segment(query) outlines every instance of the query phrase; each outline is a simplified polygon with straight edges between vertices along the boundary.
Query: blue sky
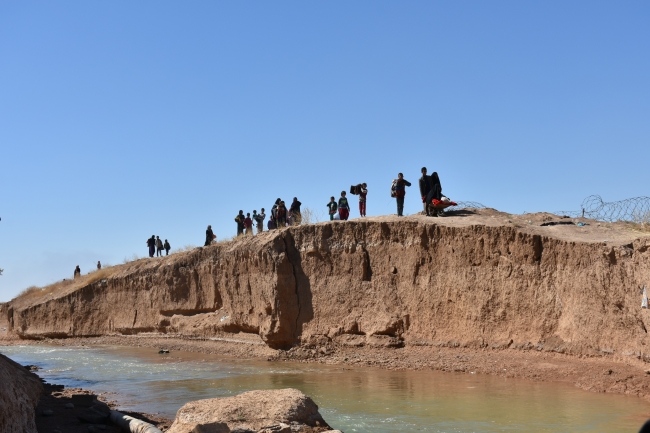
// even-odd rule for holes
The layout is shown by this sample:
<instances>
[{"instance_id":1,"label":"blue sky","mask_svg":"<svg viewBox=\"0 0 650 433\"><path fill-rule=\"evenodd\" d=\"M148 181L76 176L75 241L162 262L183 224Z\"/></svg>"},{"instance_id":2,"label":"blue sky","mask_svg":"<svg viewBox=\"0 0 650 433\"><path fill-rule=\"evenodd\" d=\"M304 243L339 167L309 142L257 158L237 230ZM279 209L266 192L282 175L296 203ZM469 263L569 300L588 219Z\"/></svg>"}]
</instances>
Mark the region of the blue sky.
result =
<instances>
[{"instance_id":1,"label":"blue sky","mask_svg":"<svg viewBox=\"0 0 650 433\"><path fill-rule=\"evenodd\" d=\"M0 264L0 302L10 299L26 286L47 284L71 275L77 263L85 274L98 260L115 265L133 254L146 255L145 239L153 234L169 239L173 247L202 243L206 226L210 223L219 237L234 235L237 210L269 209L276 198L299 197L304 205L324 213L328 198L361 181L369 184L368 215L394 213L395 202L389 198L390 182L400 170L414 183L423 165L439 172L445 194L456 200L473 200L510 213L578 209L584 197L598 193L608 201L648 194L650 118L650 2L391 1L263 2L124 2L8 1L0 3ZM422 209L415 186L407 192L406 214Z\"/></svg>"}]
</instances>

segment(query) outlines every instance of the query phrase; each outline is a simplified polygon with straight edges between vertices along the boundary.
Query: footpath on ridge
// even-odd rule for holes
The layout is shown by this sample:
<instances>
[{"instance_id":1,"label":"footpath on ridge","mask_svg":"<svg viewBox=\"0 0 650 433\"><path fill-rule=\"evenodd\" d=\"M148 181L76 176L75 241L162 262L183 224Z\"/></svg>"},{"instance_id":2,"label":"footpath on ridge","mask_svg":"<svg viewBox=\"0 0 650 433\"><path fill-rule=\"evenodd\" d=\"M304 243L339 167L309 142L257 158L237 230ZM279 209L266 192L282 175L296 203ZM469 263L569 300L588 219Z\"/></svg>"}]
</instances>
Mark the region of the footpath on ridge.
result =
<instances>
[{"instance_id":1,"label":"footpath on ridge","mask_svg":"<svg viewBox=\"0 0 650 433\"><path fill-rule=\"evenodd\" d=\"M588 389L650 395L643 368L650 359L650 313L641 307L641 289L650 283L650 236L623 223L602 223L586 219L568 219L549 214L510 215L490 209L460 211L441 218L384 216L313 224L274 231L160 258L142 259L112 268L106 277L86 286L16 299L0 306L0 328L8 327L1 344L56 338L59 344L75 344L80 337L91 344L165 345L182 349L236 353L240 345L245 353L275 359L319 359L323 362L364 363L392 368L434 368L443 370L480 372L543 379L566 379ZM579 367L603 376L587 382ZM549 222L583 222L587 225L565 224L540 226Z\"/></svg>"}]
</instances>

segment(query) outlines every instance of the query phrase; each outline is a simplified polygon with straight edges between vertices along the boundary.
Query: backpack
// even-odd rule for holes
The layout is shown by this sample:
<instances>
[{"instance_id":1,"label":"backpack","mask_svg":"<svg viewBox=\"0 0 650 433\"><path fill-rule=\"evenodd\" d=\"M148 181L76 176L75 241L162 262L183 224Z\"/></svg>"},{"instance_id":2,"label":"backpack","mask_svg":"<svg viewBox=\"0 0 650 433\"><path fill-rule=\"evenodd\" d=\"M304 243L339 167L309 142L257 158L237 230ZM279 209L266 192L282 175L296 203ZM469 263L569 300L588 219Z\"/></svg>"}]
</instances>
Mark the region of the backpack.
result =
<instances>
[{"instance_id":1,"label":"backpack","mask_svg":"<svg viewBox=\"0 0 650 433\"><path fill-rule=\"evenodd\" d=\"M398 179L394 179L392 182L390 195L393 199L394 198L396 197L396 193L397 183Z\"/></svg>"}]
</instances>

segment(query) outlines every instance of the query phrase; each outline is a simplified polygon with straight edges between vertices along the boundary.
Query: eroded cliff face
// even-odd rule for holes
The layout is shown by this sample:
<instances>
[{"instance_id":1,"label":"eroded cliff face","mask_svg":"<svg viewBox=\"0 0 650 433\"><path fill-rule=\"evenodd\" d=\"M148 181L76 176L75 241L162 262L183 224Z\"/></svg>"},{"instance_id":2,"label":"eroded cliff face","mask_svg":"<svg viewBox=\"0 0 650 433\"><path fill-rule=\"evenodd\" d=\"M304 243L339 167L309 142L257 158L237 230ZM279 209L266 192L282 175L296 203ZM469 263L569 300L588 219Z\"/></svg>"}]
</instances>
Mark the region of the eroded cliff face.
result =
<instances>
[{"instance_id":1,"label":"eroded cliff face","mask_svg":"<svg viewBox=\"0 0 650 433\"><path fill-rule=\"evenodd\" d=\"M37 376L29 372L23 367L6 357L0 354L0 432L7 433L36 433L35 410L42 392L43 387Z\"/></svg>"},{"instance_id":2,"label":"eroded cliff face","mask_svg":"<svg viewBox=\"0 0 650 433\"><path fill-rule=\"evenodd\" d=\"M369 219L308 225L264 234L157 259L144 259L119 267L111 277L75 291L23 305L17 300L6 307L10 328L23 338L90 336L118 333L159 332L198 337L216 337L232 333L256 333L272 348L287 348L300 343L334 342L339 344L395 346L419 344L536 348L571 353L617 352L643 357L649 352L650 312L641 309L640 287L650 281L650 240L646 238L615 244L560 239L504 225L474 224L446 224L425 218Z\"/></svg>"}]
</instances>

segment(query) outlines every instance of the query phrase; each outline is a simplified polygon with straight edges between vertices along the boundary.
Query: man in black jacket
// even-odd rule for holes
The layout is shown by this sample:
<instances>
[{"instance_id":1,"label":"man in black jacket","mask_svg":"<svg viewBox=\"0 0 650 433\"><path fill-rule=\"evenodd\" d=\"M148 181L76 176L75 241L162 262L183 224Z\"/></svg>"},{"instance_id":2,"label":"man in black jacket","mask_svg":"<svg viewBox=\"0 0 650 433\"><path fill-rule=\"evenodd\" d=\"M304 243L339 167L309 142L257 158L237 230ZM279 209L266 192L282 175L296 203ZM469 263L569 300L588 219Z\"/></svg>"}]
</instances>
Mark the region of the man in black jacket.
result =
<instances>
[{"instance_id":1,"label":"man in black jacket","mask_svg":"<svg viewBox=\"0 0 650 433\"><path fill-rule=\"evenodd\" d=\"M423 203L424 211L427 216L431 215L429 204L426 199L432 187L432 182L431 177L427 175L427 168L422 166L421 173L422 171L422 176L419 180L420 195L421 195Z\"/></svg>"}]
</instances>

